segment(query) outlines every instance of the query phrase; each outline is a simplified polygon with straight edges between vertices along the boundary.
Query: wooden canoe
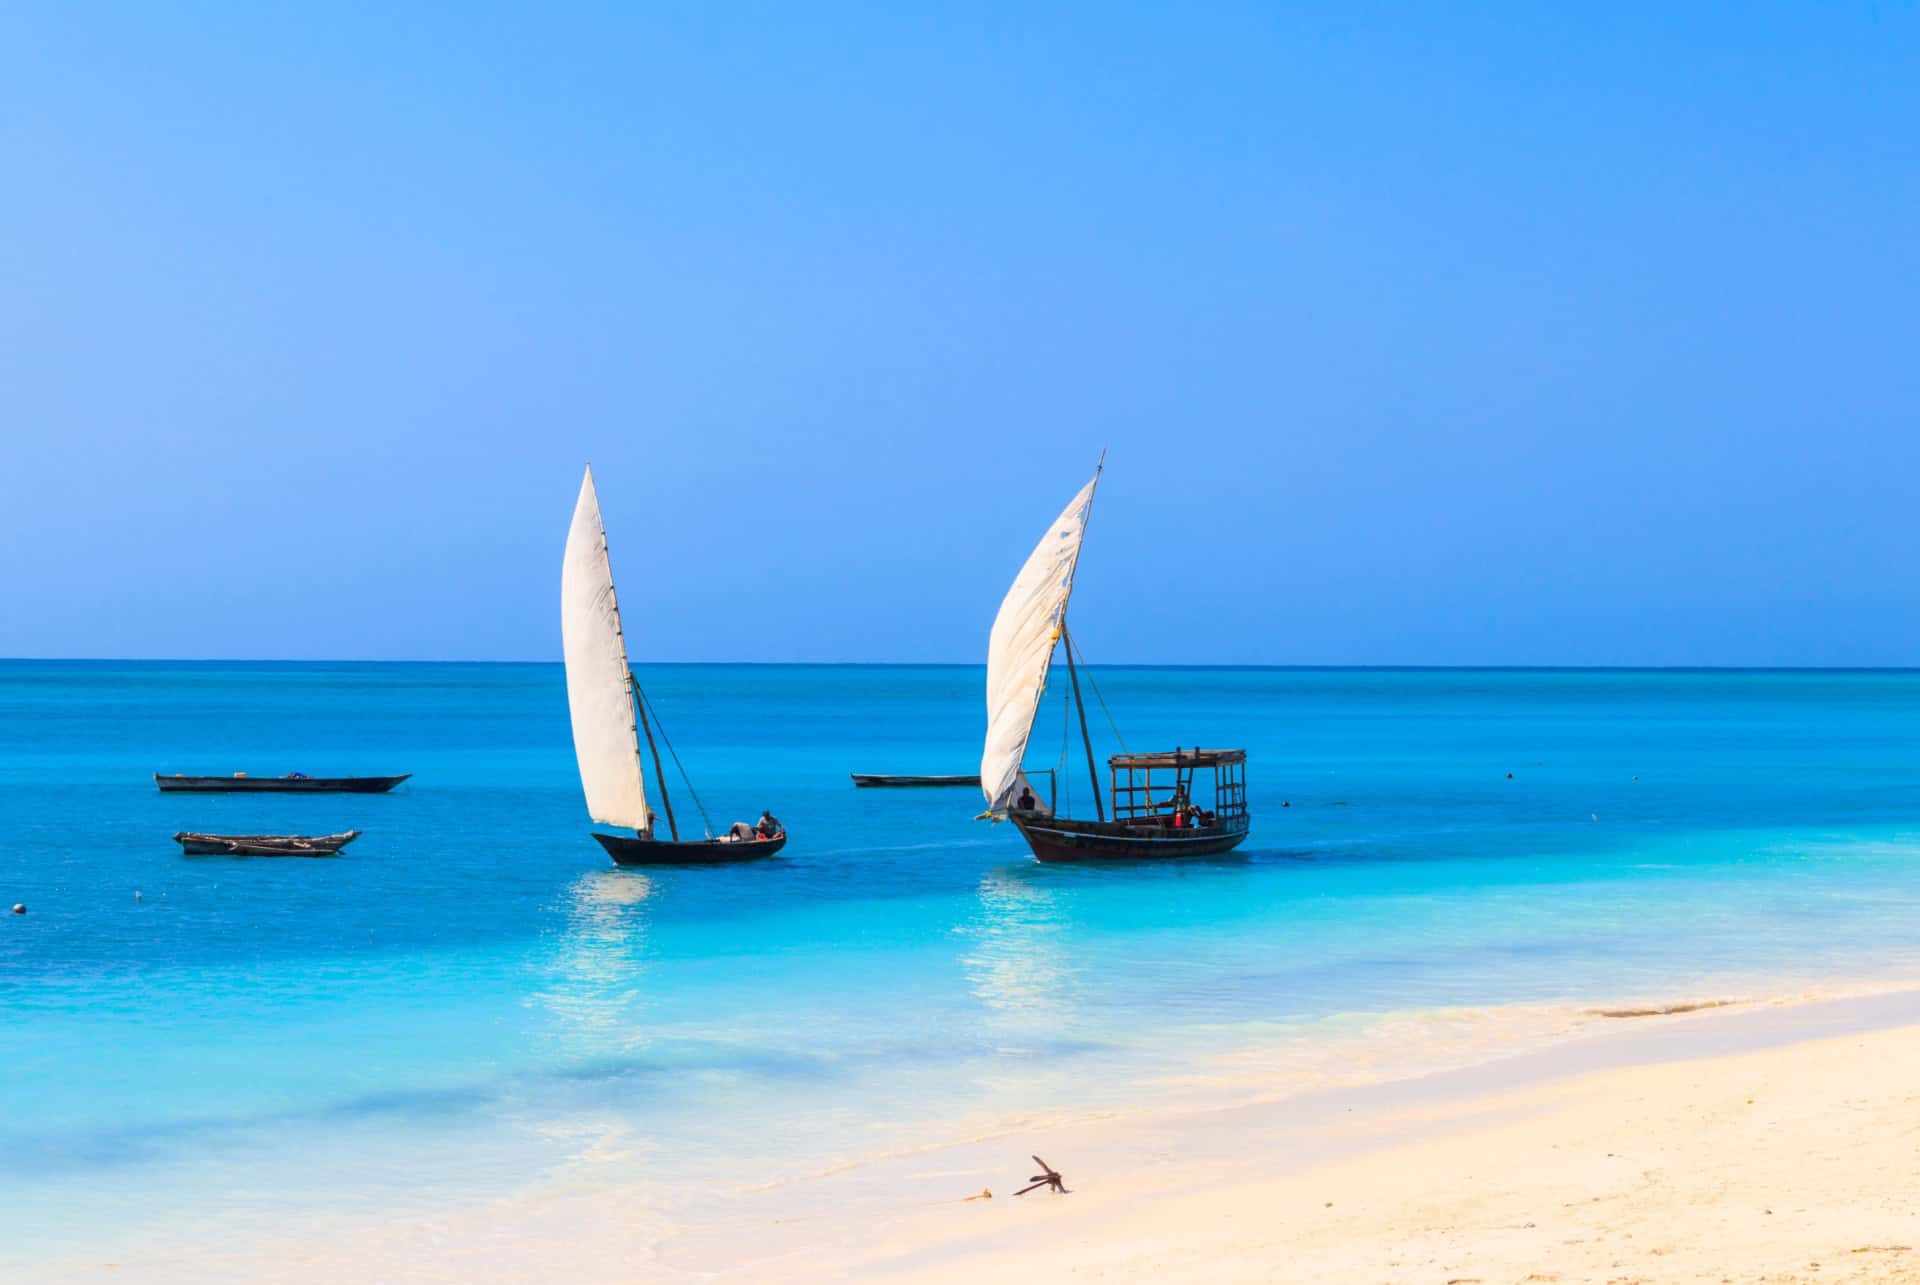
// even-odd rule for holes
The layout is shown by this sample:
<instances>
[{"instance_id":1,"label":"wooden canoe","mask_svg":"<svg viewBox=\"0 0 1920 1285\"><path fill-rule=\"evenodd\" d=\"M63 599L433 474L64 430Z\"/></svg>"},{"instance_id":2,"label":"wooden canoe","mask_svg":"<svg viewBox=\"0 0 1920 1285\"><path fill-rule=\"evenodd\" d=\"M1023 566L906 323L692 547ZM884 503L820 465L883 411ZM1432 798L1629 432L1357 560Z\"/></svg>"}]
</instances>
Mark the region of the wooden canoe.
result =
<instances>
[{"instance_id":1,"label":"wooden canoe","mask_svg":"<svg viewBox=\"0 0 1920 1285\"><path fill-rule=\"evenodd\" d=\"M233 776L188 776L180 774L164 775L155 772L154 779L161 792L230 793L242 792L307 793L385 793L409 778L410 774L373 777L316 777L293 775L275 777Z\"/></svg>"},{"instance_id":2,"label":"wooden canoe","mask_svg":"<svg viewBox=\"0 0 1920 1285\"><path fill-rule=\"evenodd\" d=\"M890 775L852 773L852 780L857 788L918 788L979 786L981 778L977 775Z\"/></svg>"},{"instance_id":3,"label":"wooden canoe","mask_svg":"<svg viewBox=\"0 0 1920 1285\"><path fill-rule=\"evenodd\" d=\"M182 845L184 855L260 856L271 857L336 857L341 849L360 835L359 830L321 836L271 835L221 835L191 832L179 832L173 838Z\"/></svg>"}]
</instances>

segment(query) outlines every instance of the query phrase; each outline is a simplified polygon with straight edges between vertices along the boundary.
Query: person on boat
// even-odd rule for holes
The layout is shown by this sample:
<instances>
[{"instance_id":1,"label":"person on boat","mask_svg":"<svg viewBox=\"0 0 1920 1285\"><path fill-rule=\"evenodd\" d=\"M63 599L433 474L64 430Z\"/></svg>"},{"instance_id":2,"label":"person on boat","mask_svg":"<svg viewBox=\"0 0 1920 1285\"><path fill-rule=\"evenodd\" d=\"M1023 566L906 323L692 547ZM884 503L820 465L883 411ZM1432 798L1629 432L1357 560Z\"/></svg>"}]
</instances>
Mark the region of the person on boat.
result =
<instances>
[{"instance_id":1,"label":"person on boat","mask_svg":"<svg viewBox=\"0 0 1920 1285\"><path fill-rule=\"evenodd\" d=\"M770 839L783 830L782 825L769 809L762 812L755 826L755 831L760 837Z\"/></svg>"},{"instance_id":2,"label":"person on boat","mask_svg":"<svg viewBox=\"0 0 1920 1285\"><path fill-rule=\"evenodd\" d=\"M1024 812L1032 812L1036 810L1037 803L1029 785L1023 785L1021 793L1015 803L1015 809Z\"/></svg>"}]
</instances>

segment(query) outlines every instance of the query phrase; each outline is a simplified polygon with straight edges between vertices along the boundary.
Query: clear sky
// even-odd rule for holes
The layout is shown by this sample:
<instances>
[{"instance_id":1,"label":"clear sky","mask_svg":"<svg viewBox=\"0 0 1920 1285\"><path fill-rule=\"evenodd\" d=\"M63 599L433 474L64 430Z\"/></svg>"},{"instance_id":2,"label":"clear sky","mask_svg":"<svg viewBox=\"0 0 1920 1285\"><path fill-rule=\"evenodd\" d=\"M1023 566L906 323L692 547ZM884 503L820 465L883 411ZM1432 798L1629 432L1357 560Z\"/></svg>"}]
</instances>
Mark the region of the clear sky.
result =
<instances>
[{"instance_id":1,"label":"clear sky","mask_svg":"<svg viewBox=\"0 0 1920 1285\"><path fill-rule=\"evenodd\" d=\"M1111 447L1073 613L1091 660L1210 663L1920 664L1920 12L1914 4L1255 5L27 5L0 20L0 655L557 659L559 560L583 461L595 464L636 660L980 660L996 603L1042 528Z\"/></svg>"}]
</instances>

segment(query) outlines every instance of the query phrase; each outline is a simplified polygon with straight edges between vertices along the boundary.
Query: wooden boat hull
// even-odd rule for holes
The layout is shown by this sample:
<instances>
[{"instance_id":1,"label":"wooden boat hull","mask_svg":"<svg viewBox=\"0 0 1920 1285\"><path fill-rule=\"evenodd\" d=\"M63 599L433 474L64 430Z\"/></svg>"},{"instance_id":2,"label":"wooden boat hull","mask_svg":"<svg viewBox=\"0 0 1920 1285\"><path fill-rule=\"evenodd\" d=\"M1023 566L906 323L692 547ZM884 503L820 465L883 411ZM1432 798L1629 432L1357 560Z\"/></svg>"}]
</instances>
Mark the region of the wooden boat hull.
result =
<instances>
[{"instance_id":1,"label":"wooden boat hull","mask_svg":"<svg viewBox=\"0 0 1920 1285\"><path fill-rule=\"evenodd\" d=\"M1112 822L1086 822L1015 814L1011 816L1037 859L1043 862L1099 860L1149 860L1216 855L1228 852L1243 842L1250 830L1250 817L1233 817L1208 828L1141 827Z\"/></svg>"},{"instance_id":2,"label":"wooden boat hull","mask_svg":"<svg viewBox=\"0 0 1920 1285\"><path fill-rule=\"evenodd\" d=\"M167 776L155 773L153 778L161 792L226 793L385 793L409 778L410 774L378 777L216 777L175 775Z\"/></svg>"},{"instance_id":3,"label":"wooden boat hull","mask_svg":"<svg viewBox=\"0 0 1920 1285\"><path fill-rule=\"evenodd\" d=\"M980 786L980 777L976 775L885 775L852 773L852 780L857 788L922 788Z\"/></svg>"},{"instance_id":4,"label":"wooden boat hull","mask_svg":"<svg viewBox=\"0 0 1920 1285\"><path fill-rule=\"evenodd\" d=\"M190 832L177 833L173 838L182 845L184 855L256 856L267 857L333 857L361 834L358 830L322 836L263 835L220 835Z\"/></svg>"},{"instance_id":5,"label":"wooden boat hull","mask_svg":"<svg viewBox=\"0 0 1920 1285\"><path fill-rule=\"evenodd\" d=\"M663 865L709 865L754 860L774 855L785 846L787 835L783 830L770 838L739 841L720 839L681 841L647 839L594 832L593 836L618 865L626 866Z\"/></svg>"}]
</instances>

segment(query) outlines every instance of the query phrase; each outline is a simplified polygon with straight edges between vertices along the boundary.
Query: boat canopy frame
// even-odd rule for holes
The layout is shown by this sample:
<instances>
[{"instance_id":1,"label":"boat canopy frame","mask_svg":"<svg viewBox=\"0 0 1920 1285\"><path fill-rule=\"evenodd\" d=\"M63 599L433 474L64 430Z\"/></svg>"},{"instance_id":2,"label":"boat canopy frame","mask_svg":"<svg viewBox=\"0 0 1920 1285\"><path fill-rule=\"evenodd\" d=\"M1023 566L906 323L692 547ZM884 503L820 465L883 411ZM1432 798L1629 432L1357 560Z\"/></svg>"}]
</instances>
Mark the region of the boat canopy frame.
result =
<instances>
[{"instance_id":1,"label":"boat canopy frame","mask_svg":"<svg viewBox=\"0 0 1920 1285\"><path fill-rule=\"evenodd\" d=\"M1213 812L1216 822L1248 816L1245 770L1246 750L1240 749L1177 748L1173 751L1113 755L1109 759L1112 820L1129 824L1159 824L1171 817L1178 799L1193 803L1195 776L1201 768L1213 774Z\"/></svg>"}]
</instances>

